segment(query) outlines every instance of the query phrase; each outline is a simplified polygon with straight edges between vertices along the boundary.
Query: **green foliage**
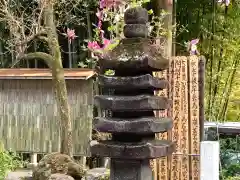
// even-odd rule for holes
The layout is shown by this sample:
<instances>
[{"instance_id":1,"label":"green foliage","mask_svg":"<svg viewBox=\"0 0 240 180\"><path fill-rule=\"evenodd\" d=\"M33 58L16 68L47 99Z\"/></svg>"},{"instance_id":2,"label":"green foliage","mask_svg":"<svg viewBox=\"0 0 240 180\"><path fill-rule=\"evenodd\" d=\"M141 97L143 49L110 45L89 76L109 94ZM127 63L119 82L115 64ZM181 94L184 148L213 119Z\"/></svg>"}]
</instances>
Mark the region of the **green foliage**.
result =
<instances>
[{"instance_id":1,"label":"green foliage","mask_svg":"<svg viewBox=\"0 0 240 180\"><path fill-rule=\"evenodd\" d=\"M240 136L236 136L236 138L232 138L226 137L222 139L220 139L220 143L222 151L223 150L227 150L233 152L240 152Z\"/></svg>"},{"instance_id":2,"label":"green foliage","mask_svg":"<svg viewBox=\"0 0 240 180\"><path fill-rule=\"evenodd\" d=\"M216 10L215 25L214 32L211 33L212 39L210 40L206 40L204 44L205 47L213 46L208 50L203 48L209 55L211 59L208 64L207 69L207 92L206 97L207 111L209 118L214 120L221 121L229 120L232 121L237 121L239 114L233 110L239 108L239 105L237 105L233 102L235 99L239 99L239 96L234 96L238 90L234 88L239 84L238 81L239 77L236 70L240 67L239 54L240 31L238 22L240 22L240 10L239 6L230 6L226 15L223 8L219 6Z\"/></svg>"},{"instance_id":3,"label":"green foliage","mask_svg":"<svg viewBox=\"0 0 240 180\"><path fill-rule=\"evenodd\" d=\"M222 171L221 172L221 178L224 179L234 179L235 177L240 175L240 137L238 136L235 138L224 138L220 140L221 150L221 155L220 153Z\"/></svg>"},{"instance_id":4,"label":"green foliage","mask_svg":"<svg viewBox=\"0 0 240 180\"><path fill-rule=\"evenodd\" d=\"M23 166L23 162L19 156L15 153L13 152L9 152L5 150L4 149L2 144L0 144L0 179L4 179L6 175L9 171L12 171Z\"/></svg>"},{"instance_id":5,"label":"green foliage","mask_svg":"<svg viewBox=\"0 0 240 180\"><path fill-rule=\"evenodd\" d=\"M114 70L110 70L110 69L106 71L105 74L105 75L110 76L114 76L115 72Z\"/></svg>"},{"instance_id":6,"label":"green foliage","mask_svg":"<svg viewBox=\"0 0 240 180\"><path fill-rule=\"evenodd\" d=\"M240 176L235 176L237 177L229 177L225 180L240 180Z\"/></svg>"},{"instance_id":7,"label":"green foliage","mask_svg":"<svg viewBox=\"0 0 240 180\"><path fill-rule=\"evenodd\" d=\"M210 121L239 121L240 117L239 108L240 110L240 103L235 102L240 98L240 82L239 84L240 75L237 71L240 67L239 55L240 41L240 0L231 1L232 4L227 8L221 5L214 0L213 1L205 0L198 0L194 1L190 0L177 1L177 15L178 33L177 40L180 45L178 46L177 51L181 53L185 51L184 43L192 39L200 38L200 45L199 49L201 54L207 58L206 65L205 107L206 119Z\"/></svg>"},{"instance_id":8,"label":"green foliage","mask_svg":"<svg viewBox=\"0 0 240 180\"><path fill-rule=\"evenodd\" d=\"M240 175L239 173L240 171L240 164L231 164L231 165L226 168L228 169L225 169L223 174L224 176L225 177L230 178L230 179L235 177L238 178L235 176Z\"/></svg>"}]
</instances>

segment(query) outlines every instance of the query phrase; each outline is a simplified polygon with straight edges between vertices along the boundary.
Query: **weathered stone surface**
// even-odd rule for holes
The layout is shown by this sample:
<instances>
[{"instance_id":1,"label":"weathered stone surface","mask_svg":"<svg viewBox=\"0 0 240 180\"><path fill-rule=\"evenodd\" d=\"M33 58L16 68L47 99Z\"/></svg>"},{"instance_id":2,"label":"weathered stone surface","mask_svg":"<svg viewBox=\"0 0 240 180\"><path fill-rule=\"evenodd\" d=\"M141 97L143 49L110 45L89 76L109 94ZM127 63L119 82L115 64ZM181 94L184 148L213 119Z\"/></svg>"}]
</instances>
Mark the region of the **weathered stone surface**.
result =
<instances>
[{"instance_id":1,"label":"weathered stone surface","mask_svg":"<svg viewBox=\"0 0 240 180\"><path fill-rule=\"evenodd\" d=\"M142 38L129 38L121 41L121 42L117 47L105 54L104 54L102 59L99 59L99 63L100 67L104 70L104 69L123 70L126 74L127 76L129 70L131 72L140 71L148 71L150 72L155 71L159 71L167 69L169 66L169 59L163 57L163 50L152 44L151 43L148 39Z\"/></svg>"},{"instance_id":2,"label":"weathered stone surface","mask_svg":"<svg viewBox=\"0 0 240 180\"><path fill-rule=\"evenodd\" d=\"M109 76L99 75L98 79L100 85L110 89L124 90L124 91L128 90L132 90L137 89L135 90L144 89L161 90L167 88L168 86L168 81L164 79L160 79L152 76L153 75L147 74L145 75L130 77L115 77Z\"/></svg>"},{"instance_id":3,"label":"weathered stone surface","mask_svg":"<svg viewBox=\"0 0 240 180\"><path fill-rule=\"evenodd\" d=\"M130 160L122 159L124 160L118 159L113 159L112 157L111 162L111 176L111 180L153 180L152 176L153 172L149 164L150 163L149 160Z\"/></svg>"},{"instance_id":4,"label":"weathered stone surface","mask_svg":"<svg viewBox=\"0 0 240 180\"><path fill-rule=\"evenodd\" d=\"M123 32L125 37L128 38L139 38L137 37L146 38L148 35L148 27L144 24L128 24L124 26Z\"/></svg>"},{"instance_id":5,"label":"weathered stone surface","mask_svg":"<svg viewBox=\"0 0 240 180\"><path fill-rule=\"evenodd\" d=\"M33 171L33 179L36 180L45 180L49 178L52 174L56 174L57 173L69 175L75 178L81 179L85 172L85 169L80 165L74 162L73 159L68 156L64 154L56 153L52 153L42 157L44 158L40 160L37 166Z\"/></svg>"},{"instance_id":6,"label":"weathered stone surface","mask_svg":"<svg viewBox=\"0 0 240 180\"><path fill-rule=\"evenodd\" d=\"M32 171L30 170L25 170L21 169L23 170L17 170L13 172L9 172L6 177L5 180L32 180Z\"/></svg>"},{"instance_id":7,"label":"weathered stone surface","mask_svg":"<svg viewBox=\"0 0 240 180\"><path fill-rule=\"evenodd\" d=\"M102 64L103 69L123 70L125 69L127 71L132 70L133 72L137 70L138 71L150 71L148 72L155 71L159 71L167 69L169 65L169 61L163 57L159 56L159 62L157 59L150 57L147 55L139 55L141 54L134 56L127 56L123 57L123 60L116 61L113 59L101 59L99 60L99 64Z\"/></svg>"},{"instance_id":8,"label":"weathered stone surface","mask_svg":"<svg viewBox=\"0 0 240 180\"><path fill-rule=\"evenodd\" d=\"M153 159L169 155L170 154L174 151L175 147L173 142L168 141L164 140L150 140L146 142L124 143L125 142L104 141L100 141L99 143L92 146L91 149L92 154L97 156L124 159Z\"/></svg>"},{"instance_id":9,"label":"weathered stone surface","mask_svg":"<svg viewBox=\"0 0 240 180\"><path fill-rule=\"evenodd\" d=\"M154 117L144 118L124 119L112 118L96 117L93 122L94 129L95 129L100 132L115 133L129 133L142 134L146 134L164 132L172 128L173 124L171 119L167 118L156 118Z\"/></svg>"},{"instance_id":10,"label":"weathered stone surface","mask_svg":"<svg viewBox=\"0 0 240 180\"><path fill-rule=\"evenodd\" d=\"M148 21L148 14L147 10L141 7L136 7L134 8L130 8L126 10L124 16L124 20L126 24L146 24Z\"/></svg>"},{"instance_id":11,"label":"weathered stone surface","mask_svg":"<svg viewBox=\"0 0 240 180\"><path fill-rule=\"evenodd\" d=\"M87 171L85 176L81 179L84 180L109 180L110 176L110 170L106 168L93 168L95 169L91 169Z\"/></svg>"},{"instance_id":12,"label":"weathered stone surface","mask_svg":"<svg viewBox=\"0 0 240 180\"><path fill-rule=\"evenodd\" d=\"M57 174L52 174L49 178L49 180L74 180L74 178L68 175L56 173Z\"/></svg>"},{"instance_id":13,"label":"weathered stone surface","mask_svg":"<svg viewBox=\"0 0 240 180\"><path fill-rule=\"evenodd\" d=\"M152 96L148 95L128 96L114 96L102 95L98 95L100 96L95 96L95 105L103 109L107 109L117 111L137 111L156 110L163 110L169 108L170 104L170 102L167 97Z\"/></svg>"},{"instance_id":14,"label":"weathered stone surface","mask_svg":"<svg viewBox=\"0 0 240 180\"><path fill-rule=\"evenodd\" d=\"M166 118L156 118L153 110L161 110L168 109L172 102L165 97L154 96L154 90L162 89L166 88L168 83L165 80L152 77L153 71L159 71L166 70L169 66L169 59L163 57L164 52L164 48L157 46L150 40L146 38L148 32L146 25L148 18L148 12L140 6L126 10L124 19L126 23L124 30L124 34L127 38L123 39L118 46L111 51L104 54L98 62L101 69L101 73L104 74L104 71L110 69L115 71L114 77L99 76L99 80L104 93L111 89L111 95L100 95L95 97L95 105L103 109L111 111L111 117L98 117L94 119L94 126L96 131L111 133L111 140L107 140L91 143L91 149L92 155L107 157L111 157L111 166L110 180L152 180L152 170L148 159L154 159L172 154L175 148L174 143L166 140L155 140L155 133L161 132L165 132L171 128L173 124L171 120Z\"/></svg>"},{"instance_id":15,"label":"weathered stone surface","mask_svg":"<svg viewBox=\"0 0 240 180\"><path fill-rule=\"evenodd\" d=\"M28 163L27 166L28 169L32 169L36 167L38 163Z\"/></svg>"}]
</instances>

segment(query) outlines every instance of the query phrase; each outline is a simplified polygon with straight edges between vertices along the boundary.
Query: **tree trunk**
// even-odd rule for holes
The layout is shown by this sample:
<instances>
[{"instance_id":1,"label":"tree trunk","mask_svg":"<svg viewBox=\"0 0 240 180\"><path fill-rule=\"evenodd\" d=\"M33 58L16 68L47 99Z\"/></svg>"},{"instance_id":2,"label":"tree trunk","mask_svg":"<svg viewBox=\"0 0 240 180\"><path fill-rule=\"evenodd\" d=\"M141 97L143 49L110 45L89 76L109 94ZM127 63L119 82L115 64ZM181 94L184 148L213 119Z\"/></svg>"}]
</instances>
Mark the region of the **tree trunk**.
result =
<instances>
[{"instance_id":1,"label":"tree trunk","mask_svg":"<svg viewBox=\"0 0 240 180\"><path fill-rule=\"evenodd\" d=\"M232 73L230 77L229 88L228 88L225 96L223 105L221 109L221 110L219 117L221 117L217 120L219 120L225 121L226 120L226 116L228 107L229 101L233 86L235 77L237 72L237 68L239 64L239 60L236 58L237 59L234 63L233 69Z\"/></svg>"},{"instance_id":2,"label":"tree trunk","mask_svg":"<svg viewBox=\"0 0 240 180\"><path fill-rule=\"evenodd\" d=\"M164 46L164 56L170 58L172 55L172 12L173 4L172 0L152 0L152 5L154 13L154 15L161 19L161 14L163 9L166 13L167 13L162 20L163 20L163 26L165 32L166 30L166 36ZM159 38L158 31L159 27L155 27L154 26L155 30L153 30L153 36ZM162 44L162 42L158 42L159 41L161 40L157 39L156 42L157 40L157 44ZM158 24L157 26L159 26Z\"/></svg>"},{"instance_id":3,"label":"tree trunk","mask_svg":"<svg viewBox=\"0 0 240 180\"><path fill-rule=\"evenodd\" d=\"M54 21L53 0L46 0L44 6L45 4L44 11L44 24L47 30L47 34L49 47L50 52L53 57L52 68L52 74L55 93L55 97L57 101L57 105L59 114L60 116L61 138L61 153L67 154L68 155L72 157L73 155L72 132L72 125L70 115L70 108L69 108L67 92L66 84L64 76L64 69L63 69L61 53L56 28Z\"/></svg>"}]
</instances>

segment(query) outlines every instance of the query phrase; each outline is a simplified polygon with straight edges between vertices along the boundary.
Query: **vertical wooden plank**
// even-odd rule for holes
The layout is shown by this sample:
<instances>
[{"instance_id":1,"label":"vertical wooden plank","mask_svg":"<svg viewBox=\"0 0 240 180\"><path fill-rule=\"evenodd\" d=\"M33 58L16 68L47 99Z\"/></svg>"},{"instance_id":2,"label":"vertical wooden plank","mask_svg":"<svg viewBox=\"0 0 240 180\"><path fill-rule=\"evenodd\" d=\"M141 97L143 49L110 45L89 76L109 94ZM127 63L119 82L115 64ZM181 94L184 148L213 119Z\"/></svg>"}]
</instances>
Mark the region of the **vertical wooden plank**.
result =
<instances>
[{"instance_id":1,"label":"vertical wooden plank","mask_svg":"<svg viewBox=\"0 0 240 180\"><path fill-rule=\"evenodd\" d=\"M173 95L174 79L174 61L173 57L171 58L170 59L168 72L168 76L167 76L169 83L168 91L168 95L169 101L170 99L173 103ZM173 155L169 156L167 161L169 162L167 162L168 168L168 175L169 179L171 177L172 161L172 156ZM167 116L173 118L173 105L170 105L172 106L168 109ZM172 141L172 129L168 131L168 134L167 139L171 141Z\"/></svg>"},{"instance_id":2,"label":"vertical wooden plank","mask_svg":"<svg viewBox=\"0 0 240 180\"><path fill-rule=\"evenodd\" d=\"M190 147L190 154L200 154L200 140L199 113L199 99L198 72L198 64L199 66L198 57L196 56L190 56L189 59L189 107L189 111L190 139L191 142ZM191 173L192 180L199 180L200 176L199 169L199 156L191 156L190 161L191 170L190 175Z\"/></svg>"},{"instance_id":3,"label":"vertical wooden plank","mask_svg":"<svg viewBox=\"0 0 240 180\"><path fill-rule=\"evenodd\" d=\"M159 180L163 179L164 180L169 178L168 173L168 157L162 157L161 160L160 158L158 163L159 169ZM167 117L168 113L167 114L168 110L161 110L163 111L159 111L159 117ZM163 71L159 73L159 77L162 78L167 79L167 70L166 70L164 71ZM168 139L168 133L166 132L164 133L159 134L159 139L166 139L164 140ZM164 96L166 97L168 93L167 94L167 89L165 89L159 92L159 96Z\"/></svg>"},{"instance_id":4,"label":"vertical wooden plank","mask_svg":"<svg viewBox=\"0 0 240 180\"><path fill-rule=\"evenodd\" d=\"M160 91L156 92L156 95L163 96L169 96L167 97L171 100L173 100L173 91L174 71L174 62L172 58L170 58L169 67L169 69L165 71L155 73L154 76L161 78L163 78L168 79L169 83L169 86L167 90ZM156 176L156 171L155 174L155 180L168 180L171 176L171 166L172 162L171 161L172 157L170 156L168 157L166 157L156 160L155 164L155 168L158 174L158 176ZM168 117L166 116L172 117L172 112L173 110L171 106L169 109L164 111L160 111L156 112L156 116L161 117ZM165 139L172 140L172 130L169 131L169 132L158 134L157 137L159 139Z\"/></svg>"},{"instance_id":5,"label":"vertical wooden plank","mask_svg":"<svg viewBox=\"0 0 240 180\"><path fill-rule=\"evenodd\" d=\"M181 150L181 138L180 140L181 133L180 129L181 125L181 117L182 119L181 108L182 103L181 100L181 84L182 80L181 73L181 68L182 64L181 57L174 57L174 73L173 92L173 122L172 137L172 141L175 142L176 146L176 151L178 154ZM181 159L178 155L172 155L171 174L171 179L178 180L180 179L180 175Z\"/></svg>"},{"instance_id":6,"label":"vertical wooden plank","mask_svg":"<svg viewBox=\"0 0 240 180\"><path fill-rule=\"evenodd\" d=\"M150 164L152 168L153 174L154 179L157 180L158 174L158 164L157 159L152 159L154 160L150 160Z\"/></svg>"},{"instance_id":7,"label":"vertical wooden plank","mask_svg":"<svg viewBox=\"0 0 240 180\"><path fill-rule=\"evenodd\" d=\"M199 58L199 115L200 131L200 141L203 141L204 139L204 123L205 119L204 104L205 85L205 61L206 63L205 57L201 56Z\"/></svg>"},{"instance_id":8,"label":"vertical wooden plank","mask_svg":"<svg viewBox=\"0 0 240 180\"><path fill-rule=\"evenodd\" d=\"M153 171L154 180L159 180L158 175L159 177L159 160L157 159L153 159L155 160L150 160L150 164L154 167L152 167ZM158 72L153 72L153 76L155 77L159 77ZM159 116L159 112L158 111L154 111L155 116L157 117ZM156 139L159 139L159 134L155 134ZM159 95L157 94L160 92L156 91L154 93L155 95Z\"/></svg>"},{"instance_id":9,"label":"vertical wooden plank","mask_svg":"<svg viewBox=\"0 0 240 180\"><path fill-rule=\"evenodd\" d=\"M4 59L5 61L4 57L4 53L5 55L4 50L4 43L2 39L0 42L0 54L1 52L0 56L0 60L1 64L4 64ZM1 29L0 33L0 37L4 37L4 32L5 26L4 28L4 24L3 21L0 25L0 29Z\"/></svg>"},{"instance_id":10,"label":"vertical wooden plank","mask_svg":"<svg viewBox=\"0 0 240 180\"><path fill-rule=\"evenodd\" d=\"M181 76L181 104L182 102L181 111L181 115L182 113L181 120L181 124L180 128L181 134L181 147L180 145L181 153L183 154L181 157L182 162L180 170L181 172L181 180L189 180L189 155L188 157L189 149L189 135L188 130L189 132L188 121L188 77L188 71L187 67L188 65L188 61L187 57L183 56L181 58L182 63L181 70L182 71Z\"/></svg>"},{"instance_id":11,"label":"vertical wooden plank","mask_svg":"<svg viewBox=\"0 0 240 180\"><path fill-rule=\"evenodd\" d=\"M168 164L167 157L162 157L164 158L158 159L155 161L155 165L154 172L155 170L154 177L155 175L155 180L168 180ZM155 71L154 76L159 78L163 78L167 79L167 71L162 71L164 72L156 72ZM155 115L158 117L166 117L167 115L167 110L163 110L165 111L159 111L155 112ZM155 95L160 96L167 96L167 90L165 89L161 91L157 91L156 90ZM167 132L165 133L161 133L156 135L156 138L159 139L167 139Z\"/></svg>"}]
</instances>

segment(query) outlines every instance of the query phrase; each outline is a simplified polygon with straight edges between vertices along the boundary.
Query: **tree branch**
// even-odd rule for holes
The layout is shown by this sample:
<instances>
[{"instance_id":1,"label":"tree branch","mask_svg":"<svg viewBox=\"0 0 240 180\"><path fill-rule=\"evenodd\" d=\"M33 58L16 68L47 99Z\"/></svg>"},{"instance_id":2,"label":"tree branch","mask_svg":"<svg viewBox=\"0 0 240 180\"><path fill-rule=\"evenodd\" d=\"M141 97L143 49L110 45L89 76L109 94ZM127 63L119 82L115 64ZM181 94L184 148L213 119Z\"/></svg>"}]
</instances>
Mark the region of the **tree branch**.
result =
<instances>
[{"instance_id":1,"label":"tree branch","mask_svg":"<svg viewBox=\"0 0 240 180\"><path fill-rule=\"evenodd\" d=\"M46 53L42 52L34 52L32 53L25 54L23 55L18 57L17 60L12 66L13 67L20 61L24 59L27 60L41 59L44 60L44 61L48 66L51 70L52 66L52 63L54 60L52 56Z\"/></svg>"},{"instance_id":2,"label":"tree branch","mask_svg":"<svg viewBox=\"0 0 240 180\"><path fill-rule=\"evenodd\" d=\"M36 34L32 34L34 35L30 36L24 40L19 42L20 43L15 44L18 45L23 45L27 44L33 40L37 38L42 39L43 39L43 37L45 38L45 42L47 38L43 36L43 35L46 35L46 32L44 31L42 31Z\"/></svg>"},{"instance_id":3,"label":"tree branch","mask_svg":"<svg viewBox=\"0 0 240 180\"><path fill-rule=\"evenodd\" d=\"M43 36L38 36L37 39L44 41L48 43L49 41L49 39L47 37Z\"/></svg>"}]
</instances>

